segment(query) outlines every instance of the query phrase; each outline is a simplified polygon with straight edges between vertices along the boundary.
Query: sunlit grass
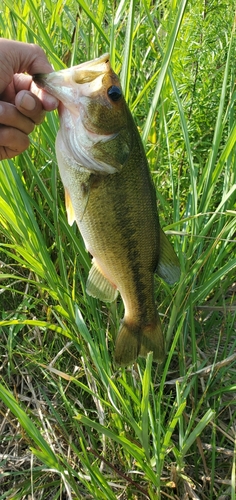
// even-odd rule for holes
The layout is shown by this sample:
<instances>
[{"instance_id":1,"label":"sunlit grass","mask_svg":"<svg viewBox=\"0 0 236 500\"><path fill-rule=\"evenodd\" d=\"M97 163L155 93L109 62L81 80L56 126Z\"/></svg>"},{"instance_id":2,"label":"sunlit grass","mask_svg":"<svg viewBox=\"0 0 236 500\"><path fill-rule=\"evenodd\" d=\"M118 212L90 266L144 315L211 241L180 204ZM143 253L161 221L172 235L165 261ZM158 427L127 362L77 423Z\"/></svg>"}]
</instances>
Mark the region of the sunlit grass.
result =
<instances>
[{"instance_id":1,"label":"sunlit grass","mask_svg":"<svg viewBox=\"0 0 236 500\"><path fill-rule=\"evenodd\" d=\"M96 57L110 50L114 69L120 74L125 94L143 139L155 183L162 227L169 232L180 259L182 271L180 282L171 288L160 280L156 280L156 298L167 342L167 359L162 367L152 364L152 354L127 369L119 369L113 363L114 340L123 310L121 302L107 306L85 294L85 285L91 261L76 227L69 227L66 218L63 191L56 164L54 146L58 123L57 113L50 113L43 124L33 133L30 150L16 159L0 162L0 280L1 378L0 395L1 463L0 498L33 499L79 498L104 499L168 498L235 499L235 326L236 322L235 283L236 158L235 153L235 33L233 25L233 3L229 1L211 6L183 1L154 5L150 2L70 1L63 2L3 0L0 12L0 36L38 43L43 47L55 69Z\"/></svg>"}]
</instances>

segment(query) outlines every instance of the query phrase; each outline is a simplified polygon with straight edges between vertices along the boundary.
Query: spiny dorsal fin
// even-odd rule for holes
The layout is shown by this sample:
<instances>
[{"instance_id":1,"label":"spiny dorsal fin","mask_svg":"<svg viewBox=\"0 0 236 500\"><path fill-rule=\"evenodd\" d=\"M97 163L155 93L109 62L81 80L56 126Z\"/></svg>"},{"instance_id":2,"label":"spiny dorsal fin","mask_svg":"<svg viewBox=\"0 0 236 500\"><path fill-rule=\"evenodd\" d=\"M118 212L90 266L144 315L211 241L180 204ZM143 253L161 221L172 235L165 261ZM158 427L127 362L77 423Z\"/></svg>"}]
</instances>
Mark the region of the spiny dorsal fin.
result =
<instances>
[{"instance_id":1,"label":"spiny dorsal fin","mask_svg":"<svg viewBox=\"0 0 236 500\"><path fill-rule=\"evenodd\" d=\"M165 234L160 227L160 252L158 265L156 271L159 276L165 281L169 284L173 284L179 280L181 272L179 260L170 242Z\"/></svg>"},{"instance_id":2,"label":"spiny dorsal fin","mask_svg":"<svg viewBox=\"0 0 236 500\"><path fill-rule=\"evenodd\" d=\"M86 285L86 291L88 294L105 302L113 302L116 298L118 294L118 290L104 275L98 265L95 259L93 259L93 264L90 270Z\"/></svg>"}]
</instances>

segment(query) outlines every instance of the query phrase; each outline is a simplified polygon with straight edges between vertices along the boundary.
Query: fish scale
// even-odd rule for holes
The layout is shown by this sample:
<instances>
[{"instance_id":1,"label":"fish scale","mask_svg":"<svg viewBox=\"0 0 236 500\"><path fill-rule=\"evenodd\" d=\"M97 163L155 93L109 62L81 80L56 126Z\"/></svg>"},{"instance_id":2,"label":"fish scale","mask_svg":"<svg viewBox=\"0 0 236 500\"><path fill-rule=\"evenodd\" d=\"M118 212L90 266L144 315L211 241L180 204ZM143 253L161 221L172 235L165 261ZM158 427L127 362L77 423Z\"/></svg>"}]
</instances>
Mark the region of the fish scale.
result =
<instances>
[{"instance_id":1,"label":"fish scale","mask_svg":"<svg viewBox=\"0 0 236 500\"><path fill-rule=\"evenodd\" d=\"M154 280L155 272L168 283L172 284L179 279L180 273L179 261L169 241L160 227L157 208L156 195L141 139L134 121L122 93L119 79L110 66L109 55L105 54L99 58L68 69L46 75L35 75L37 85L54 95L61 101L59 106L60 126L56 141L56 151L59 168L66 195L66 206L69 223L77 222L87 249L93 257L93 263L88 277L86 289L87 293L106 302L114 301L119 291L123 301L125 313L117 335L114 358L119 365L127 365L135 361L138 356L145 356L153 350L153 359L159 362L163 361L165 354L165 343L155 301Z\"/></svg>"},{"instance_id":2,"label":"fish scale","mask_svg":"<svg viewBox=\"0 0 236 500\"><path fill-rule=\"evenodd\" d=\"M105 260L103 264L104 274L112 277L125 302L131 302L133 315L138 321L136 309L140 311L139 316L144 319L153 301L149 301L153 294L153 276L158 260L158 221L155 198L150 196L151 183L148 170L145 169L146 179L136 173L140 172L135 168L130 168L127 176L127 170L101 179L99 186L90 189L89 201L83 219L78 225L85 240L90 242L88 248L91 254L95 256L100 265ZM130 193L130 184L135 186L134 198ZM129 159L130 165L134 165L132 154ZM133 151L134 156L142 156L140 150L138 155ZM152 316L156 316L156 306L153 311ZM145 292L146 287L150 290ZM137 302L138 307L134 307Z\"/></svg>"}]
</instances>

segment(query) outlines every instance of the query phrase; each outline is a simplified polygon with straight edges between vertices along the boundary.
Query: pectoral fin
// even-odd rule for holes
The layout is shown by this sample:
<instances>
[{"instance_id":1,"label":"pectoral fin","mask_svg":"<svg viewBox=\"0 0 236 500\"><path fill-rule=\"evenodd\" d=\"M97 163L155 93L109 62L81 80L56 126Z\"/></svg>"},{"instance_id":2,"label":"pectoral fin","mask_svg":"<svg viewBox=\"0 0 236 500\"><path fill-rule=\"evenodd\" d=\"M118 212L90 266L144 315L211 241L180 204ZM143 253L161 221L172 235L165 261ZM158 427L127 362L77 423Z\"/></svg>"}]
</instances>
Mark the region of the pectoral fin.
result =
<instances>
[{"instance_id":1,"label":"pectoral fin","mask_svg":"<svg viewBox=\"0 0 236 500\"><path fill-rule=\"evenodd\" d=\"M75 213L72 204L70 196L68 191L66 187L65 189L65 202L67 215L68 223L71 227L76 219L75 218Z\"/></svg>"},{"instance_id":2,"label":"pectoral fin","mask_svg":"<svg viewBox=\"0 0 236 500\"><path fill-rule=\"evenodd\" d=\"M93 264L90 270L86 285L86 292L93 297L98 298L105 302L113 302L116 298L118 294L117 288L106 278L97 264L95 259L93 259Z\"/></svg>"},{"instance_id":3,"label":"pectoral fin","mask_svg":"<svg viewBox=\"0 0 236 500\"><path fill-rule=\"evenodd\" d=\"M84 172L80 174L80 182L77 186L78 191L77 194L76 212L77 218L77 223L82 220L86 211L90 195L91 181L93 178L90 173ZM65 202L67 214L68 222L71 227L75 220L76 221L75 211L73 207L70 195L68 190L65 186Z\"/></svg>"},{"instance_id":4,"label":"pectoral fin","mask_svg":"<svg viewBox=\"0 0 236 500\"><path fill-rule=\"evenodd\" d=\"M181 271L180 268L179 260L170 242L165 234L160 227L160 252L158 265L156 271L159 276L165 281L169 284L173 284L179 280Z\"/></svg>"}]
</instances>

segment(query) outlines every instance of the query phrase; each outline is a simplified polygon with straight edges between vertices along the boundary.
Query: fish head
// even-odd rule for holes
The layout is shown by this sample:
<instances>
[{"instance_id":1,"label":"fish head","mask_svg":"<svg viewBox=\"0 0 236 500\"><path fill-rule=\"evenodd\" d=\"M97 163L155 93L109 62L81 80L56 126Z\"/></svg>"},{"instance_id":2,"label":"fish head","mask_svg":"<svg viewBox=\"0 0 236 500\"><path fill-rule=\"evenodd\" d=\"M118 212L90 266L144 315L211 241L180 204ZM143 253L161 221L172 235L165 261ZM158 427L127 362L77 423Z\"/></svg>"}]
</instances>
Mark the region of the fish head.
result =
<instances>
[{"instance_id":1,"label":"fish head","mask_svg":"<svg viewBox=\"0 0 236 500\"><path fill-rule=\"evenodd\" d=\"M48 74L33 76L36 84L59 99L60 133L56 143L56 149L60 148L77 162L82 167L89 170L94 170L102 174L115 173L121 169L129 156L132 145L132 128L130 124L131 116L123 95L119 78L111 68L109 54L105 54L99 58L73 67Z\"/></svg>"}]
</instances>

